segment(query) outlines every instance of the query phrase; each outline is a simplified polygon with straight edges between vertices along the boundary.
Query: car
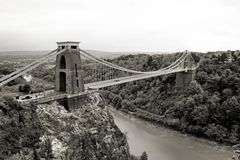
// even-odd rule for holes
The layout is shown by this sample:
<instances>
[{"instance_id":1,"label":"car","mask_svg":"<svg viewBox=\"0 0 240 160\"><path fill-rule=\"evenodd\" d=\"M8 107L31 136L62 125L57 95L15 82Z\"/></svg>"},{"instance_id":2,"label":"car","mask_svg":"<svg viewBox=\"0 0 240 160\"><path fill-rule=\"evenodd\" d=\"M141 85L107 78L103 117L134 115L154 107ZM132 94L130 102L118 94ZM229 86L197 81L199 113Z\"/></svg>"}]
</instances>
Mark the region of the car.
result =
<instances>
[{"instance_id":1,"label":"car","mask_svg":"<svg viewBox=\"0 0 240 160\"><path fill-rule=\"evenodd\" d=\"M33 98L32 97L28 95L22 98L22 100L25 100Z\"/></svg>"},{"instance_id":2,"label":"car","mask_svg":"<svg viewBox=\"0 0 240 160\"><path fill-rule=\"evenodd\" d=\"M87 87L87 90L95 90L93 88Z\"/></svg>"},{"instance_id":3,"label":"car","mask_svg":"<svg viewBox=\"0 0 240 160\"><path fill-rule=\"evenodd\" d=\"M113 81L115 82L119 82L121 80L118 79L116 80Z\"/></svg>"}]
</instances>

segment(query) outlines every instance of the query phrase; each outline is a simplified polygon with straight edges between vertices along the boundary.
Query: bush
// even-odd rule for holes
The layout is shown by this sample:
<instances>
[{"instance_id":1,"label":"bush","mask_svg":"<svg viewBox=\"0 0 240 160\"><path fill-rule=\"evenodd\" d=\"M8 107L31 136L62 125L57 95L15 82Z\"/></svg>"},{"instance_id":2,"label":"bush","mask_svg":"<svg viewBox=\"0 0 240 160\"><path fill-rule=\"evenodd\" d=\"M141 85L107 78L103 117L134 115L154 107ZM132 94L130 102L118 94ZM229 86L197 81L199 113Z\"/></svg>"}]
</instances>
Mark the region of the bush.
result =
<instances>
[{"instance_id":1,"label":"bush","mask_svg":"<svg viewBox=\"0 0 240 160\"><path fill-rule=\"evenodd\" d=\"M209 138L213 140L215 140L222 143L227 141L227 140L229 137L229 131L227 130L228 129L220 125L216 124L209 124L207 127L207 129L205 133L204 134Z\"/></svg>"},{"instance_id":2,"label":"bush","mask_svg":"<svg viewBox=\"0 0 240 160\"><path fill-rule=\"evenodd\" d=\"M146 152L144 151L141 156L140 159L141 160L148 160L148 157Z\"/></svg>"},{"instance_id":3,"label":"bush","mask_svg":"<svg viewBox=\"0 0 240 160\"><path fill-rule=\"evenodd\" d=\"M22 86L21 84L19 87L19 92L21 92L28 93L32 90L30 85L29 84L26 84Z\"/></svg>"}]
</instances>

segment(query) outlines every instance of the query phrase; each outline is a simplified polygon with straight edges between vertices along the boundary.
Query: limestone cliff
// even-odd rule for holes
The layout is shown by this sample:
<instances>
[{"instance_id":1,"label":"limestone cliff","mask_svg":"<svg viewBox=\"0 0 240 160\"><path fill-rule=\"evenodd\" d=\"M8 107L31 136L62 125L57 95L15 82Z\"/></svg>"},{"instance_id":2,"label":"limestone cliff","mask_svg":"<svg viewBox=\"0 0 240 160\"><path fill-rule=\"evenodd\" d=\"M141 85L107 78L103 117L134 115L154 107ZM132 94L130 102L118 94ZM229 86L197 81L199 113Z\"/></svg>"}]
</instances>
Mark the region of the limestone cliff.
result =
<instances>
[{"instance_id":1,"label":"limestone cliff","mask_svg":"<svg viewBox=\"0 0 240 160\"><path fill-rule=\"evenodd\" d=\"M14 160L21 159L63 159L70 160L74 159L89 160L126 160L130 159L129 148L125 137L114 123L113 118L109 113L107 109L104 105L101 105L102 101L97 92L85 97L83 104L80 108L75 109L70 112L56 102L49 104L43 104L35 106L22 106L8 99L4 99L0 105L0 114L1 120L0 127L1 131L0 148L0 156L4 159Z\"/></svg>"}]
</instances>

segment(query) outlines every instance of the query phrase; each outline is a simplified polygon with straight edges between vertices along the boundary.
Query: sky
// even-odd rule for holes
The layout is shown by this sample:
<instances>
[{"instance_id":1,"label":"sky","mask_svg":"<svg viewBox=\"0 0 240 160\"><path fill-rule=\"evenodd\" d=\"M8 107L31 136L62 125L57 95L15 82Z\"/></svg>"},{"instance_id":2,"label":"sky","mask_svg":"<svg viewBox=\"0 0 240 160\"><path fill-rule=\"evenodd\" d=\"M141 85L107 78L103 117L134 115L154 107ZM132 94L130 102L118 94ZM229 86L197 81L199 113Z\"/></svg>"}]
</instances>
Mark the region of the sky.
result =
<instances>
[{"instance_id":1,"label":"sky","mask_svg":"<svg viewBox=\"0 0 240 160\"><path fill-rule=\"evenodd\" d=\"M0 0L0 51L35 50L52 50L56 48L56 42L61 41L80 41L80 47L86 49L109 51L169 52L182 51L187 50L204 52L222 50L236 50L240 49L240 0Z\"/></svg>"}]
</instances>

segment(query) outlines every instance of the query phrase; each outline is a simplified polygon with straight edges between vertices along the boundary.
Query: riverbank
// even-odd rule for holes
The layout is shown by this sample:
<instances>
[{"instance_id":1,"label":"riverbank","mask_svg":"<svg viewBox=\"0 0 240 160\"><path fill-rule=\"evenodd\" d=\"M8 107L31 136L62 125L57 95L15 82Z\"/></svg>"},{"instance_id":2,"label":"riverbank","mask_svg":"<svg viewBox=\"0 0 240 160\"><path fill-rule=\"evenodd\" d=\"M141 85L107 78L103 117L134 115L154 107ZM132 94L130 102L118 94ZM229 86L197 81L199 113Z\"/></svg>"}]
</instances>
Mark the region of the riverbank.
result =
<instances>
[{"instance_id":1,"label":"riverbank","mask_svg":"<svg viewBox=\"0 0 240 160\"><path fill-rule=\"evenodd\" d=\"M231 148L227 146L221 145L215 142L208 141L208 140L195 137L187 134L183 134L177 131L172 130L149 122L139 118L131 114L127 114L119 111L112 107L109 107L109 110L113 116L115 122L122 132L126 133L128 143L129 143L131 153L138 155L144 151L147 151L150 160L212 160L224 160L231 159L233 153Z\"/></svg>"},{"instance_id":2,"label":"riverbank","mask_svg":"<svg viewBox=\"0 0 240 160\"><path fill-rule=\"evenodd\" d=\"M228 143L220 143L216 141L213 138L212 140L200 134L198 135L194 133L195 134L190 134L192 133L188 131L190 130L182 129L186 127L186 125L182 124L181 123L179 119L170 117L172 118L167 117L164 115L158 115L138 108L134 109L136 110L135 112L131 112L126 110L118 110L119 111L136 117L158 126L163 126L172 130L177 131L183 134L187 134L190 136L197 137L195 138L203 139L210 142L219 144L220 145L229 146L227 147L232 147L232 145ZM111 107L111 108L116 110L114 107Z\"/></svg>"}]
</instances>

